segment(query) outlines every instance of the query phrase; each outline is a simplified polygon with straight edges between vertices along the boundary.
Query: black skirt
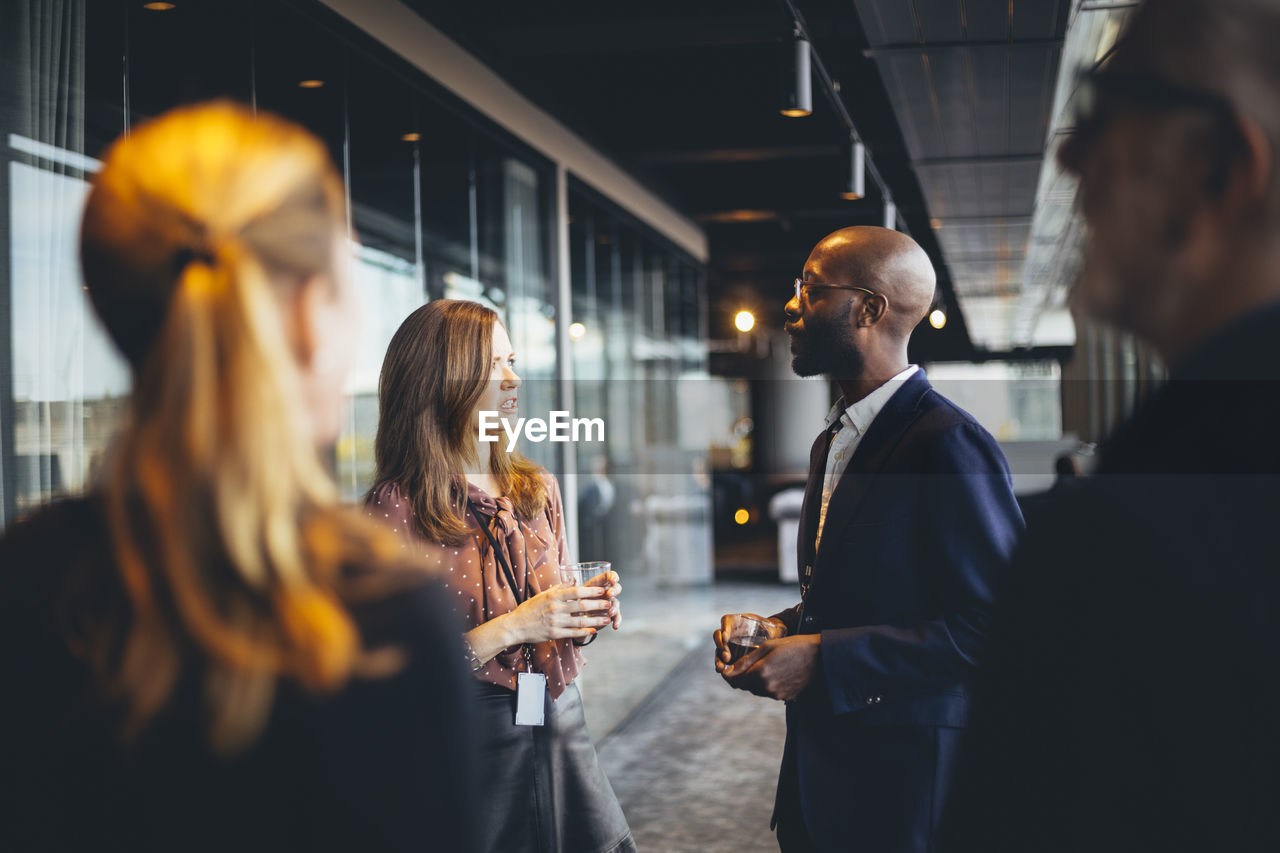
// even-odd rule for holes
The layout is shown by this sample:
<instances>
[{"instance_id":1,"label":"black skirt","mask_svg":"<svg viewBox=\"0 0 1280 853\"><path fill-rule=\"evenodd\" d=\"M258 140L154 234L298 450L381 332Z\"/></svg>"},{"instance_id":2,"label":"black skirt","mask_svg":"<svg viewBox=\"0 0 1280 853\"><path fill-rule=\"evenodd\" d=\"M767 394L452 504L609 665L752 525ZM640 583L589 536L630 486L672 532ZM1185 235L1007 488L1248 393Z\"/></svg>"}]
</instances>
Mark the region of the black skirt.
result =
<instances>
[{"instance_id":1,"label":"black skirt","mask_svg":"<svg viewBox=\"0 0 1280 853\"><path fill-rule=\"evenodd\" d=\"M637 849L613 790L598 763L596 753L587 732L580 693L576 684L571 684L556 701L546 698L545 726L515 726L515 692L495 685L480 682L480 737L482 745L480 839L484 853L632 853Z\"/></svg>"}]
</instances>

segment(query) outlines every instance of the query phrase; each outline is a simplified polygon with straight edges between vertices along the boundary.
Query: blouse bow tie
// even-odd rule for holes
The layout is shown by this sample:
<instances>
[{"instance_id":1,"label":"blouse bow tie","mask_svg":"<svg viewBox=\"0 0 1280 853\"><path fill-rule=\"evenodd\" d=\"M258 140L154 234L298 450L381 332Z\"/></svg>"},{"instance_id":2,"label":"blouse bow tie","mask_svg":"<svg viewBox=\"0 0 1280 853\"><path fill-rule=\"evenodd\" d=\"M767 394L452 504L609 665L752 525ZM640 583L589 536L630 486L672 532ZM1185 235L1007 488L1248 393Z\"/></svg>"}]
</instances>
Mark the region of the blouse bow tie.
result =
<instances>
[{"instance_id":1,"label":"blouse bow tie","mask_svg":"<svg viewBox=\"0 0 1280 853\"><path fill-rule=\"evenodd\" d=\"M514 509L511 501L507 496L496 498L496 511L493 516L495 524L504 536L509 536L518 529L518 524L514 515Z\"/></svg>"}]
</instances>

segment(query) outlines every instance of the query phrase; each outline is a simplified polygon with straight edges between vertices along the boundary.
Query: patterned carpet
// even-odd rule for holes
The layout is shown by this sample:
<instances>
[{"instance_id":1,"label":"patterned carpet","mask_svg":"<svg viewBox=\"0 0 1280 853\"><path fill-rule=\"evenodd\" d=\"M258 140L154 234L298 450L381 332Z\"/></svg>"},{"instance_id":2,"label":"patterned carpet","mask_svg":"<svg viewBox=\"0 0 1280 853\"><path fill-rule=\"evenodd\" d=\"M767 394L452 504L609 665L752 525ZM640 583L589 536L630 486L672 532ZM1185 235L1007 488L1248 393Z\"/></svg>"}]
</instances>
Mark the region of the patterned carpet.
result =
<instances>
[{"instance_id":1,"label":"patterned carpet","mask_svg":"<svg viewBox=\"0 0 1280 853\"><path fill-rule=\"evenodd\" d=\"M730 689L714 671L709 642L689 653L654 693L603 740L599 748L600 759L627 816L641 853L777 853L777 844L768 826L785 732L783 704Z\"/></svg>"}]
</instances>

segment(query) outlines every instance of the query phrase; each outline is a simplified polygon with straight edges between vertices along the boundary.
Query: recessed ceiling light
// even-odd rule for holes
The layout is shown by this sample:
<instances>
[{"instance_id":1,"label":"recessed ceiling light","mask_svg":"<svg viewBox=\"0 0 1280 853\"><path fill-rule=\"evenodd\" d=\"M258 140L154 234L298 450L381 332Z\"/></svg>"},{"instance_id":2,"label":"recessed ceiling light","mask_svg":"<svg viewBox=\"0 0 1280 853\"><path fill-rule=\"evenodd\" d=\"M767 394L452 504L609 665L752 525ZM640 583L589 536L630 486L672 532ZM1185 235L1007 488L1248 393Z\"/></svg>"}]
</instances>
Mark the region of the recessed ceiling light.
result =
<instances>
[{"instance_id":1,"label":"recessed ceiling light","mask_svg":"<svg viewBox=\"0 0 1280 853\"><path fill-rule=\"evenodd\" d=\"M152 11L164 11L171 10L176 7L173 3L163 2L150 2L143 4L143 8Z\"/></svg>"},{"instance_id":2,"label":"recessed ceiling light","mask_svg":"<svg viewBox=\"0 0 1280 853\"><path fill-rule=\"evenodd\" d=\"M416 142L421 139L421 135L416 132L410 132L402 135L400 140L407 142Z\"/></svg>"},{"instance_id":3,"label":"recessed ceiling light","mask_svg":"<svg viewBox=\"0 0 1280 853\"><path fill-rule=\"evenodd\" d=\"M298 87L306 89L314 89L322 87L326 84L323 80L315 79L307 79L299 82Z\"/></svg>"}]
</instances>

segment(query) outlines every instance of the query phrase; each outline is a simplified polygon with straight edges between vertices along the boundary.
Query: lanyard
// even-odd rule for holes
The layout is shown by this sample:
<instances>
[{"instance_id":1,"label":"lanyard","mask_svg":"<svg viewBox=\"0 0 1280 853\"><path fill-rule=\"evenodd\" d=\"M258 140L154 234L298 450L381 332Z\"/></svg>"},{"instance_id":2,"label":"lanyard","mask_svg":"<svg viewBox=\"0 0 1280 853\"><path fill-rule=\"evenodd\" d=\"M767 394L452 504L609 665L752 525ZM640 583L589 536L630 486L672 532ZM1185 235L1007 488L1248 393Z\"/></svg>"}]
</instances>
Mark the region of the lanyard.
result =
<instances>
[{"instance_id":1,"label":"lanyard","mask_svg":"<svg viewBox=\"0 0 1280 853\"><path fill-rule=\"evenodd\" d=\"M526 572L524 589L519 589L513 569L505 555L498 547L496 539L471 499L467 498L468 506L489 543L496 562L503 572L518 606L529 598L529 577L531 573L526 546L525 555ZM532 653L529 644L525 643L522 647L523 655L528 669L532 673ZM481 578L483 597L482 606L486 622L490 617L487 604L487 587ZM492 520L496 521L496 512Z\"/></svg>"}]
</instances>

